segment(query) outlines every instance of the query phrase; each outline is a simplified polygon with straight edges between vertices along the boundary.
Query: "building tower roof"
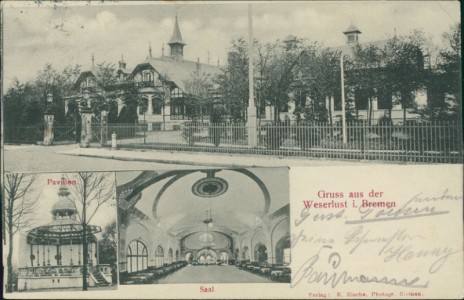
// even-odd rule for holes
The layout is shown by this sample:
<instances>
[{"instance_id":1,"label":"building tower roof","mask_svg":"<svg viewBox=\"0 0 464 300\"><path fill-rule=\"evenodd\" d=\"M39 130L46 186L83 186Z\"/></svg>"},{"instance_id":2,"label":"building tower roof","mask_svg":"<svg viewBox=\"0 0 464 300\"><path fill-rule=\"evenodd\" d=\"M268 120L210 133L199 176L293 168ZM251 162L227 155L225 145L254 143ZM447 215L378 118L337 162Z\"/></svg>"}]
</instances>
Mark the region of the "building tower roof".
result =
<instances>
[{"instance_id":1,"label":"building tower roof","mask_svg":"<svg viewBox=\"0 0 464 300\"><path fill-rule=\"evenodd\" d=\"M187 45L183 42L178 22L178 18L176 15L174 28L172 36L168 44L170 45L173 44L178 44Z\"/></svg>"},{"instance_id":2,"label":"building tower roof","mask_svg":"<svg viewBox=\"0 0 464 300\"><path fill-rule=\"evenodd\" d=\"M61 179L61 185L58 192L59 199L52 207L51 213L58 211L71 211L75 213L77 212L75 205L69 198L70 193L67 186L65 177L63 176Z\"/></svg>"},{"instance_id":3,"label":"building tower roof","mask_svg":"<svg viewBox=\"0 0 464 300\"><path fill-rule=\"evenodd\" d=\"M343 33L345 34L352 33L361 33L361 32L355 25L351 24Z\"/></svg>"},{"instance_id":4,"label":"building tower roof","mask_svg":"<svg viewBox=\"0 0 464 300\"><path fill-rule=\"evenodd\" d=\"M296 41L297 37L290 34L282 41L286 43L288 42L291 42Z\"/></svg>"}]
</instances>

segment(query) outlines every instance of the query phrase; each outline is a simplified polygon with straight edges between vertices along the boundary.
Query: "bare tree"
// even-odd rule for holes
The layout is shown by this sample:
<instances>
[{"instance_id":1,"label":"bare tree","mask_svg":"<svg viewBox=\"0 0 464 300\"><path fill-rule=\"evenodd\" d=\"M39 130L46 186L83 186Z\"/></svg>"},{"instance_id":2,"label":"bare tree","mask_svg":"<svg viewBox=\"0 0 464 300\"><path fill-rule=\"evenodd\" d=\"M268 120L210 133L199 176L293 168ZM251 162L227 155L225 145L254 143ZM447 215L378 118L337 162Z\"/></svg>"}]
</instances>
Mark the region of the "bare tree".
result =
<instances>
[{"instance_id":1,"label":"bare tree","mask_svg":"<svg viewBox=\"0 0 464 300\"><path fill-rule=\"evenodd\" d=\"M87 267L89 259L88 254L88 245L87 238L90 233L91 235L91 229L89 225L95 215L102 206L114 198L114 180L111 179L113 173L87 172L80 172L74 177L77 177L77 181L75 185L69 185L70 191L69 199L73 202L76 207L78 219L82 226L83 264L83 290L87 290L87 276L88 272Z\"/></svg>"},{"instance_id":2,"label":"bare tree","mask_svg":"<svg viewBox=\"0 0 464 300\"><path fill-rule=\"evenodd\" d=\"M8 276L7 281L7 292L13 292L13 268L12 264L13 248L13 240L16 233L20 230L28 228L33 225L36 220L33 216L37 206L37 198L31 195L33 191L32 187L33 183L36 178L36 174L5 174L5 180L4 191L5 195L4 206L4 220L7 233L8 252L7 261L7 272Z\"/></svg>"},{"instance_id":3,"label":"bare tree","mask_svg":"<svg viewBox=\"0 0 464 300\"><path fill-rule=\"evenodd\" d=\"M187 101L187 105L193 109L190 113L193 117L200 117L202 124L205 110L211 115L212 111L211 110L214 100L212 96L213 86L211 74L207 73L203 73L199 71L195 71L190 74L188 79L184 81L185 91L188 95Z\"/></svg>"}]
</instances>

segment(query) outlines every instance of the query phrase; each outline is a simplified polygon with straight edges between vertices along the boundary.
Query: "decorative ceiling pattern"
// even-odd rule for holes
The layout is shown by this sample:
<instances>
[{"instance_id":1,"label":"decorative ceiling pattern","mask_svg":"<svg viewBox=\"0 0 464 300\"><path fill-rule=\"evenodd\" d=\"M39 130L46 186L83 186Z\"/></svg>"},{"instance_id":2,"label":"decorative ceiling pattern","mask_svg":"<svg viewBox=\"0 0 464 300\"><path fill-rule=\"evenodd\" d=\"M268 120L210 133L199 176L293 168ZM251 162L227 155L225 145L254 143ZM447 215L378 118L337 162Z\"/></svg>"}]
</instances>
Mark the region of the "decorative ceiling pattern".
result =
<instances>
[{"instance_id":1,"label":"decorative ceiling pattern","mask_svg":"<svg viewBox=\"0 0 464 300\"><path fill-rule=\"evenodd\" d=\"M119 208L123 210L133 207L142 212L151 219L153 223L163 227L171 234L181 238L196 232L205 232L205 220L210 220L211 231L230 235L246 231L264 220L268 220L269 215L289 204L288 173L288 168L276 168L274 169L250 169L169 171L161 173L151 172L124 172L124 178L120 181L122 185L118 187L118 198Z\"/></svg>"}]
</instances>

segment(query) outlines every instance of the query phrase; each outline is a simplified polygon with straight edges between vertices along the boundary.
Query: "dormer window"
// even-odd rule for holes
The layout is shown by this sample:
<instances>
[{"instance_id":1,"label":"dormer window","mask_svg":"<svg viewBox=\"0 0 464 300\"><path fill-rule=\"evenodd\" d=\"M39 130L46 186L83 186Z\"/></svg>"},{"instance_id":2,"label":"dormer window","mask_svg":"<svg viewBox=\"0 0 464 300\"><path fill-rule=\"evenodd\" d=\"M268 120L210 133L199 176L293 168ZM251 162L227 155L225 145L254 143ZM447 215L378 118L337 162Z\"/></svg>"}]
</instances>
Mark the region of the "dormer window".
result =
<instances>
[{"instance_id":1,"label":"dormer window","mask_svg":"<svg viewBox=\"0 0 464 300\"><path fill-rule=\"evenodd\" d=\"M94 82L93 78L89 77L87 77L87 87L94 87L95 85L95 80Z\"/></svg>"},{"instance_id":2,"label":"dormer window","mask_svg":"<svg viewBox=\"0 0 464 300\"><path fill-rule=\"evenodd\" d=\"M146 81L151 82L153 80L152 75L153 74L149 71L146 71L145 73L144 71L142 75L143 81L148 82Z\"/></svg>"}]
</instances>

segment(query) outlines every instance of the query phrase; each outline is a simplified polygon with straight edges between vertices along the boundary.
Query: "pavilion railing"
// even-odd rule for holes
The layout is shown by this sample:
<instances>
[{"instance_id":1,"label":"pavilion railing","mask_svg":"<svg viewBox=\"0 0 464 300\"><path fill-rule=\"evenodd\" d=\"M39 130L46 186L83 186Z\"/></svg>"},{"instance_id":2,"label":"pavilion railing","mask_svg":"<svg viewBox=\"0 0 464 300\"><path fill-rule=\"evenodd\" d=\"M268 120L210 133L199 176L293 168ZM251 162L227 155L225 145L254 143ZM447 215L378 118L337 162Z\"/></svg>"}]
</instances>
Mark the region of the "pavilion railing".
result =
<instances>
[{"instance_id":1,"label":"pavilion railing","mask_svg":"<svg viewBox=\"0 0 464 300\"><path fill-rule=\"evenodd\" d=\"M41 266L27 267L19 268L19 277L34 277L57 276L77 276L82 275L82 265L62 265L58 266Z\"/></svg>"},{"instance_id":2,"label":"pavilion railing","mask_svg":"<svg viewBox=\"0 0 464 300\"><path fill-rule=\"evenodd\" d=\"M82 275L82 265L76 264L78 265L65 265L45 266L41 266L25 267L19 268L19 277L30 277L63 276L77 276ZM104 274L111 274L111 266L107 264L101 264L97 266L88 265L88 272L91 273L97 271L101 272Z\"/></svg>"},{"instance_id":3,"label":"pavilion railing","mask_svg":"<svg viewBox=\"0 0 464 300\"><path fill-rule=\"evenodd\" d=\"M462 132L458 124L451 122L408 123L400 125L382 124L369 125L365 122L357 122L346 124L346 143L343 142L343 130L339 124L332 125L325 123L318 123L294 125L284 124L275 124L257 125L256 130L257 141L255 147L248 147L248 129L245 124L228 123L224 124L216 124L192 122L185 122L179 130L163 131L148 131L144 126L131 124L117 125L112 125L107 130L109 137L108 142L103 146L109 146L111 141L110 135L114 132L118 134L118 147L125 148L151 149L177 151L193 151L242 154L253 155L271 155L293 157L307 157L337 159L371 160L405 162L450 163L459 163L463 161L463 153Z\"/></svg>"}]
</instances>

